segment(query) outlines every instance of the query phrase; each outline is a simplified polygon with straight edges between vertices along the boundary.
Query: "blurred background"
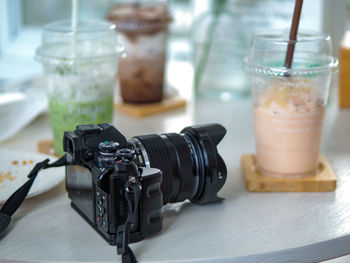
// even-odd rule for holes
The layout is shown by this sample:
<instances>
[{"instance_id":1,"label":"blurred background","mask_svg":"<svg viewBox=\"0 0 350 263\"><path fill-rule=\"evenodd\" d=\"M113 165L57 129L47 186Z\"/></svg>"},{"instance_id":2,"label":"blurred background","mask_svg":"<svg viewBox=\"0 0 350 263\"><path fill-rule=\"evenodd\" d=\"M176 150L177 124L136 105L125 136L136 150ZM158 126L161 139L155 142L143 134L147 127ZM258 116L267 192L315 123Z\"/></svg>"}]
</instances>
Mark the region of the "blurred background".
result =
<instances>
[{"instance_id":1,"label":"blurred background","mask_svg":"<svg viewBox=\"0 0 350 263\"><path fill-rule=\"evenodd\" d=\"M168 4L173 20L170 29L170 37L168 43L166 80L168 85L175 86L183 96L188 97L192 94L191 87L201 85L199 89L208 89L212 87L211 82L215 82L217 86L225 88L225 83L235 83L236 94L244 97L247 91L246 83L241 68L241 60L248 48L251 36L254 32L268 28L285 28L289 26L293 11L294 1L290 0L169 0ZM40 45L41 32L43 25L57 20L70 19L71 9L71 0L0 0L0 83L31 77L41 73L41 65L33 59L35 48ZM339 44L346 28L350 17L350 0L314 0L304 2L300 28L306 30L324 31L332 35L334 43L334 51L337 56ZM85 0L79 2L79 19L104 19L110 7L119 1L93 0ZM231 98L231 93L220 92L219 97L224 100ZM206 72L201 72L201 67L203 63L209 64L205 67ZM203 86L199 81L203 81L208 87ZM215 65L215 69L211 68L210 64ZM207 50L209 42L211 50ZM201 75L205 76L204 80Z\"/></svg>"},{"instance_id":2,"label":"blurred background","mask_svg":"<svg viewBox=\"0 0 350 263\"><path fill-rule=\"evenodd\" d=\"M165 76L165 86L176 89L184 99L191 99L196 95L227 101L234 99L243 99L249 96L249 88L245 74L242 69L242 58L247 54L252 35L256 32L274 29L289 29L295 1L291 0L167 0L168 8L172 18L169 30L169 38L167 44L167 52ZM42 30L44 25L58 20L69 20L71 16L71 6L72 0L0 0L0 87L4 84L36 78L43 74L42 64L34 60L35 49L41 45ZM350 0L304 0L300 26L300 30L322 31L331 35L333 42L333 51L335 56L339 55L340 46L345 32L350 29ZM128 1L106 0L80 0L79 5L78 19L93 19L104 20L110 9L114 4ZM178 123L193 123L192 117L175 115L160 122L164 130L171 131L178 129ZM122 128L131 131L139 129L139 121L131 122L124 121L127 127ZM36 140L43 139L41 134L35 134L31 143L36 144ZM8 114L9 123L14 123L12 115ZM344 261L336 260L331 262L350 262L347 257ZM28 107L33 110L33 104L31 100ZM246 132L243 125L238 131ZM251 139L242 142L250 145ZM145 120L146 128L152 127ZM8 133L13 135L13 131L9 129ZM251 125L252 121L248 121L246 125ZM28 117L28 122L34 117ZM15 105L16 111L20 108ZM38 109L39 114L43 109ZM21 126L15 129L20 130ZM22 105L23 109L28 112Z\"/></svg>"}]
</instances>

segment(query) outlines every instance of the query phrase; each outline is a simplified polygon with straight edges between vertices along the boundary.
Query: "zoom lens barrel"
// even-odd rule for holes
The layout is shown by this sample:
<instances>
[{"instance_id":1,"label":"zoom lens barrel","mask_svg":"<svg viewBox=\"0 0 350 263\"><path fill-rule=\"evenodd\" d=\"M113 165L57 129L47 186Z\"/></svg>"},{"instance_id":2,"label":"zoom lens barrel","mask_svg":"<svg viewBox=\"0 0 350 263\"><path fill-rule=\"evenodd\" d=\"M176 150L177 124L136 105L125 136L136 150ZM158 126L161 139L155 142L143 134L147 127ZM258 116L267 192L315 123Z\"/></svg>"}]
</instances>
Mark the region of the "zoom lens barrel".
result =
<instances>
[{"instance_id":1,"label":"zoom lens barrel","mask_svg":"<svg viewBox=\"0 0 350 263\"><path fill-rule=\"evenodd\" d=\"M208 125L190 126L182 130L180 134L175 133L153 134L133 137L129 142L134 148L138 157L138 161L141 166L159 168L163 173L163 180L161 186L164 204L182 201L189 199L193 202L202 204L222 200L216 195L225 183L227 175L226 165L218 152L216 147L226 133L226 129L219 124L210 124Z\"/></svg>"}]
</instances>

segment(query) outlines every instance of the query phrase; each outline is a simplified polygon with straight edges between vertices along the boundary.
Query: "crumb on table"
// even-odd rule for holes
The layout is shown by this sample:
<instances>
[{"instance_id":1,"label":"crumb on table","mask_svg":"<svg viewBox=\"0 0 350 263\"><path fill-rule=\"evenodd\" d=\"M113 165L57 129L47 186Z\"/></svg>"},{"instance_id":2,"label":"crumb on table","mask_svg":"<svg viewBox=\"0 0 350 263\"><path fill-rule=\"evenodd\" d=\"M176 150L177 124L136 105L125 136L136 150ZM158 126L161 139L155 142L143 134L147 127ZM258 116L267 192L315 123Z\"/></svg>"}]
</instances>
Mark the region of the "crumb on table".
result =
<instances>
[{"instance_id":1,"label":"crumb on table","mask_svg":"<svg viewBox=\"0 0 350 263\"><path fill-rule=\"evenodd\" d=\"M15 179L16 179L16 177L11 175L11 172L7 172L4 176L4 178L11 181Z\"/></svg>"},{"instance_id":2,"label":"crumb on table","mask_svg":"<svg viewBox=\"0 0 350 263\"><path fill-rule=\"evenodd\" d=\"M11 175L11 172L10 171L6 173L5 174L0 172L0 183L4 183L5 179L6 180L12 181L16 179L16 177Z\"/></svg>"}]
</instances>

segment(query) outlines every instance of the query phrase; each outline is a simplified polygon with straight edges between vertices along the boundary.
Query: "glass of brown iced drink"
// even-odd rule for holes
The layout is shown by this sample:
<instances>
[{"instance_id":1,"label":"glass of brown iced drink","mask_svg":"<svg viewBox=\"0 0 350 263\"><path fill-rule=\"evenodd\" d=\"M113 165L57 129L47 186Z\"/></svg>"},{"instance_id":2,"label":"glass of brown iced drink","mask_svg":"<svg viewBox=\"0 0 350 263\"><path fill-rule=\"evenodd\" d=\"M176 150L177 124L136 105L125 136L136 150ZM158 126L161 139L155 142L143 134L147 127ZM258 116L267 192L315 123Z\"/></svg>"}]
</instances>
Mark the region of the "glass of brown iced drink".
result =
<instances>
[{"instance_id":1,"label":"glass of brown iced drink","mask_svg":"<svg viewBox=\"0 0 350 263\"><path fill-rule=\"evenodd\" d=\"M118 75L121 96L124 102L137 103L148 103L161 101L163 97L163 85L167 43L168 31L168 25L171 20L167 7L166 2L129 3L118 4L110 8L109 12L106 17L109 21L115 24L118 32L118 42L125 48L126 56L118 61L118 66L119 70Z\"/></svg>"},{"instance_id":2,"label":"glass of brown iced drink","mask_svg":"<svg viewBox=\"0 0 350 263\"><path fill-rule=\"evenodd\" d=\"M314 33L299 33L296 43L292 68L288 69L283 66L288 43L288 32L272 32L274 33L257 35L253 38L250 53L244 60L245 66L250 75L253 106L256 152L256 162L258 171L265 175L277 177L303 177L316 174L319 166L319 158L323 124L332 76L337 71L338 65L337 59L331 56L331 41L329 35Z\"/></svg>"}]
</instances>

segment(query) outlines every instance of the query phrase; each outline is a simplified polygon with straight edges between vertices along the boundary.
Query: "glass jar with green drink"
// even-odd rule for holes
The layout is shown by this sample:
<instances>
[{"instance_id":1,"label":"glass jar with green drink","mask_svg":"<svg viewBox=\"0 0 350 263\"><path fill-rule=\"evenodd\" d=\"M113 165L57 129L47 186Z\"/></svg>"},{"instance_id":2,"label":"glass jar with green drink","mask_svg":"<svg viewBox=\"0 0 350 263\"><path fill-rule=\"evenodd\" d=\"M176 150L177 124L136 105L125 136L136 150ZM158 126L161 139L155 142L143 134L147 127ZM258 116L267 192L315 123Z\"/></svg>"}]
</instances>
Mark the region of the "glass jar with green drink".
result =
<instances>
[{"instance_id":1,"label":"glass jar with green drink","mask_svg":"<svg viewBox=\"0 0 350 263\"><path fill-rule=\"evenodd\" d=\"M60 21L47 25L44 29L42 40L42 44L36 51L36 59L43 63L44 72L47 80L47 89L49 101L50 118L53 131L55 152L58 155L63 155L62 139L64 131L75 129L76 125L83 124L94 123L111 122L113 114L115 79L117 67L117 59L121 52L121 48L118 46L114 29L114 25L104 22L95 21L79 22L73 32L70 21Z\"/></svg>"}]
</instances>

